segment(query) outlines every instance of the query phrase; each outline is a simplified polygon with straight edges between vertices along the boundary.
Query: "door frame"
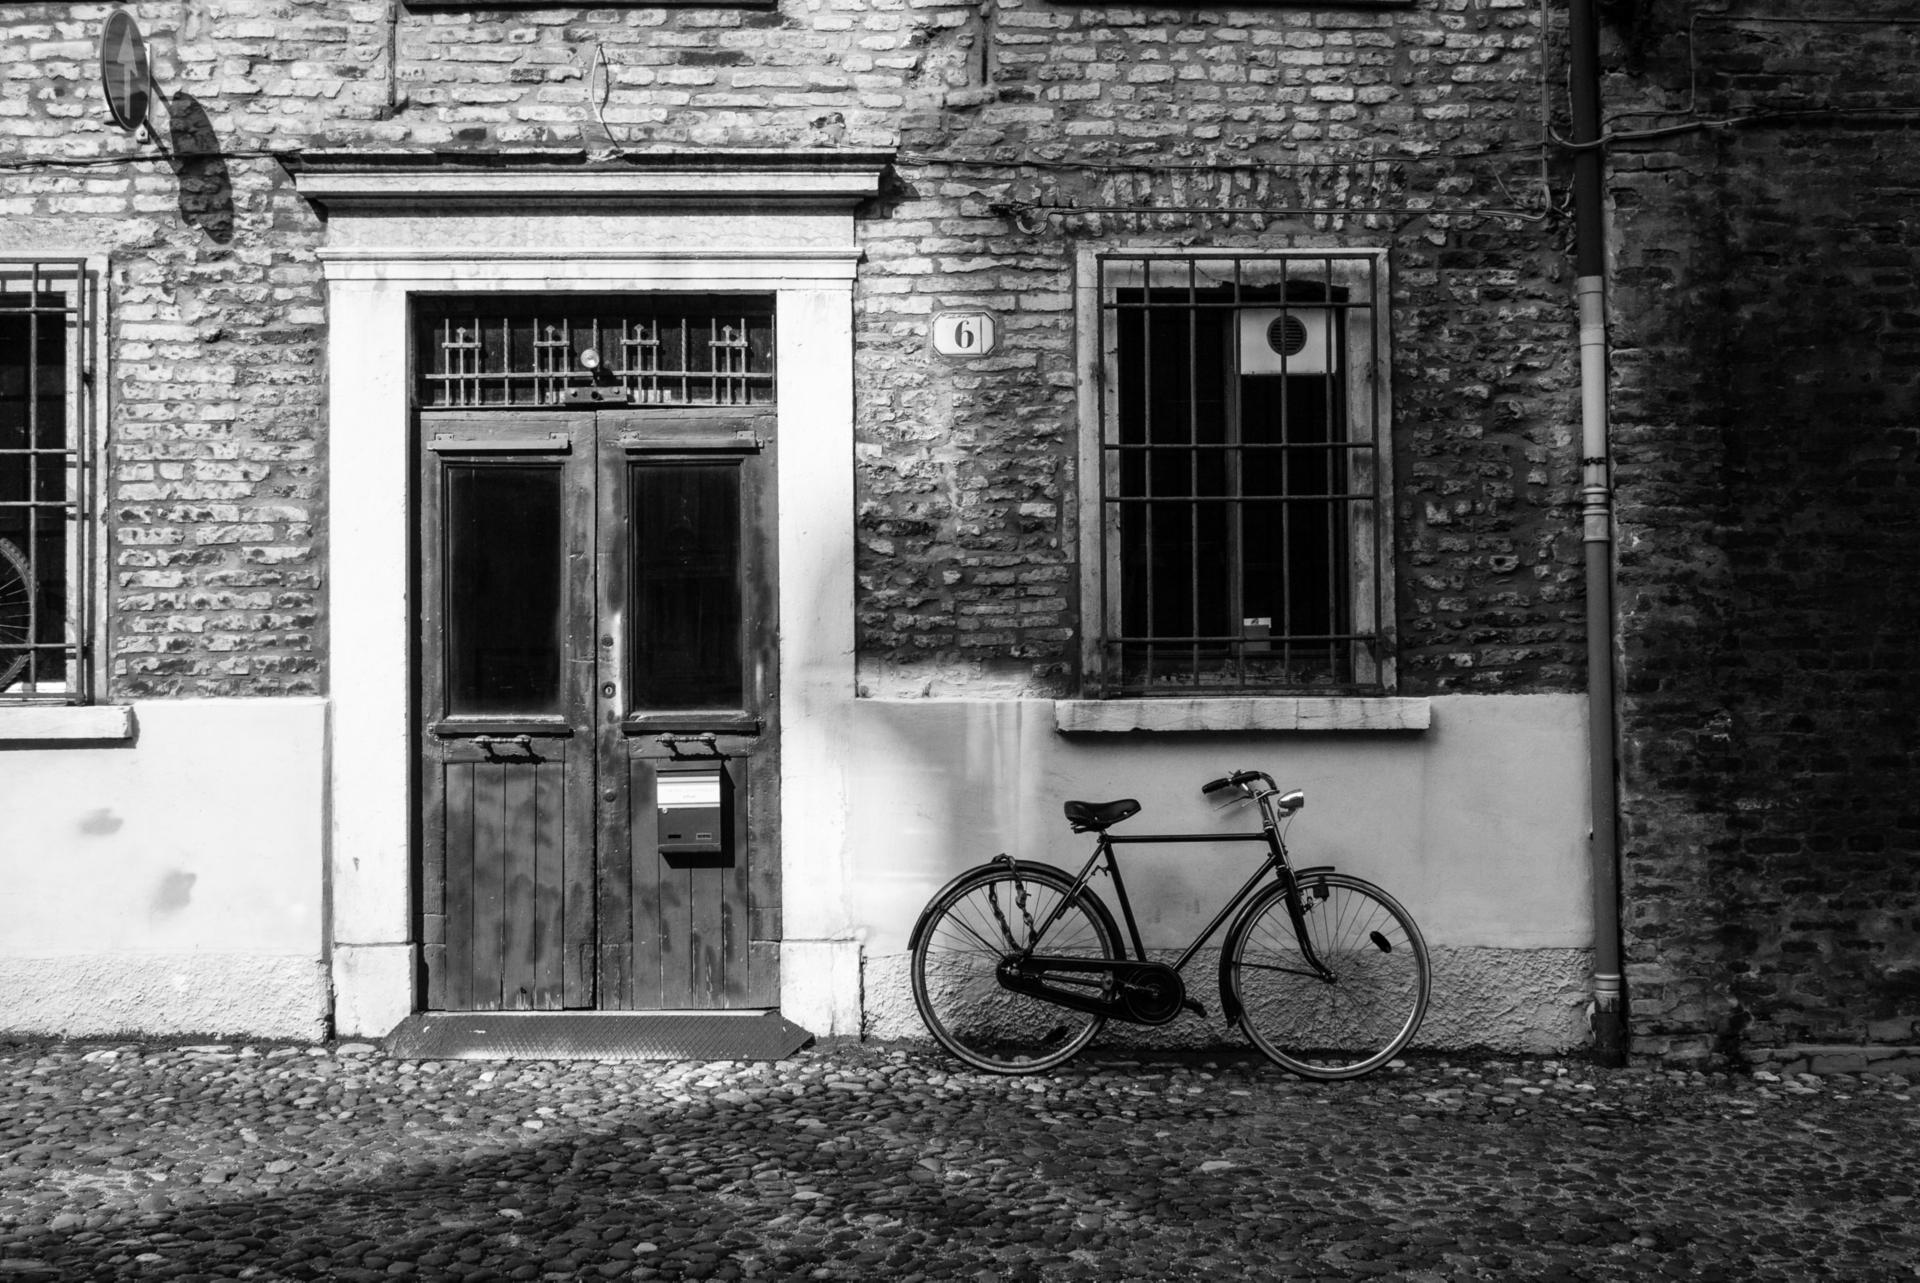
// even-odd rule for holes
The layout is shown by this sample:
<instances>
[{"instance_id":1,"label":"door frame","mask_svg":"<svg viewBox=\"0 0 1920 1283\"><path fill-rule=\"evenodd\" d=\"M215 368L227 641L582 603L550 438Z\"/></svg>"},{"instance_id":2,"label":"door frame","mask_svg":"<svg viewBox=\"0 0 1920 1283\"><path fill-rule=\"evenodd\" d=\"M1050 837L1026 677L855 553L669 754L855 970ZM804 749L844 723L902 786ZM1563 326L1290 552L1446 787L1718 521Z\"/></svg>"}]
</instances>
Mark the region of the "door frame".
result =
<instances>
[{"instance_id":1,"label":"door frame","mask_svg":"<svg viewBox=\"0 0 1920 1283\"><path fill-rule=\"evenodd\" d=\"M781 767L782 1013L818 1033L856 1032L859 1018L859 942L851 936L846 757L854 683L853 542L854 207L877 192L887 157L874 155L759 156L745 160L673 158L657 167L586 173L328 163L295 174L301 194L327 208L327 245L319 251L328 291L328 367L329 839L325 885L335 1033L380 1037L419 1008L419 945L414 933L413 618L407 551L413 537L408 342L411 295L467 292L759 292L775 297L778 434L787 446L777 477Z\"/></svg>"}]
</instances>

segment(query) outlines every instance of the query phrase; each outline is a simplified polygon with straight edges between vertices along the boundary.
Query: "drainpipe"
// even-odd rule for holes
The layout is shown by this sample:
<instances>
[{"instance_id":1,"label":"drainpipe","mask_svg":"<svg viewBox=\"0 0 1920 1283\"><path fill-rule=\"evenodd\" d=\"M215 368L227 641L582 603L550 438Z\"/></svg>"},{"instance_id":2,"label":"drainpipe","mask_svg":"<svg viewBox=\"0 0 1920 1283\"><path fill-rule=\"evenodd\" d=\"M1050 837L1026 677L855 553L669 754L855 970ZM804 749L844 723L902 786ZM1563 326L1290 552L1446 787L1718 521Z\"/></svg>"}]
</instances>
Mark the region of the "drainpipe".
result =
<instances>
[{"instance_id":1,"label":"drainpipe","mask_svg":"<svg viewBox=\"0 0 1920 1283\"><path fill-rule=\"evenodd\" d=\"M1589 732L1590 851L1594 925L1593 1028L1597 1061L1610 1067L1625 1064L1628 1041L1623 1006L1617 829L1612 576L1612 510L1607 411L1607 325L1605 288L1604 157L1601 145L1599 30L1595 0L1570 0L1570 66L1576 248L1575 258L1582 399L1582 507L1585 572Z\"/></svg>"}]
</instances>

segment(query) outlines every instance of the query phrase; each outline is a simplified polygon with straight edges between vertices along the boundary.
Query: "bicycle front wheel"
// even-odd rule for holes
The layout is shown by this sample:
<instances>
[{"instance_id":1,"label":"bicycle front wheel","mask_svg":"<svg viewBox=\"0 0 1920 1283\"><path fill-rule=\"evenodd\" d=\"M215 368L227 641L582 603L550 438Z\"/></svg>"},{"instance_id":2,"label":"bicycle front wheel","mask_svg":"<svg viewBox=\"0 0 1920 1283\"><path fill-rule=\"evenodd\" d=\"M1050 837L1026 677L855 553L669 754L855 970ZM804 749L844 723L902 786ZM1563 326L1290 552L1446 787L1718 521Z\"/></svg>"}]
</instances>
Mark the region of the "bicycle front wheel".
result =
<instances>
[{"instance_id":1,"label":"bicycle front wheel","mask_svg":"<svg viewBox=\"0 0 1920 1283\"><path fill-rule=\"evenodd\" d=\"M1242 1027L1263 1054L1297 1075L1320 1080L1355 1078L1383 1065L1410 1041L1424 1016L1430 993L1430 965L1424 940L1409 914L1385 892L1361 879L1338 873L1308 873L1298 883L1302 923L1297 931L1282 887L1274 886L1251 904L1231 931L1225 968L1229 990Z\"/></svg>"},{"instance_id":2,"label":"bicycle front wheel","mask_svg":"<svg viewBox=\"0 0 1920 1283\"><path fill-rule=\"evenodd\" d=\"M1080 1051L1100 1030L1105 1018L1002 987L997 974L1002 960L1027 950L1039 955L1113 960L1121 957L1118 933L1104 906L1085 889L1067 903L1073 880L1052 866L1020 862L1017 873L1003 864L983 866L957 878L928 904L912 932L911 982L916 1006L930 1032L948 1051L975 1068L998 1073L1036 1072L1061 1064ZM1097 999L1108 994L1111 976L1064 972L1053 981Z\"/></svg>"}]
</instances>

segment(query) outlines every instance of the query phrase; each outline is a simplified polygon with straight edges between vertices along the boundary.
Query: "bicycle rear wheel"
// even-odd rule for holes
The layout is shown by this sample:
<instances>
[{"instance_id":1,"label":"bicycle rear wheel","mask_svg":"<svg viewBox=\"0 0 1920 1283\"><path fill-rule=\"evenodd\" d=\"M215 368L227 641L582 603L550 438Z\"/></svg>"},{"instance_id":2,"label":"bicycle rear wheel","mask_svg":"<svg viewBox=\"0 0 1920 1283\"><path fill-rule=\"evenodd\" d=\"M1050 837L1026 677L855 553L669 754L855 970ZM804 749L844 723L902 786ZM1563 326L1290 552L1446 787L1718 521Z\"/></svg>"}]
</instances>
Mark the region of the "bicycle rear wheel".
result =
<instances>
[{"instance_id":1,"label":"bicycle rear wheel","mask_svg":"<svg viewBox=\"0 0 1920 1283\"><path fill-rule=\"evenodd\" d=\"M30 578L27 560L19 548L7 538L0 538L0 691L8 690L27 666L30 654L33 583Z\"/></svg>"},{"instance_id":2,"label":"bicycle rear wheel","mask_svg":"<svg viewBox=\"0 0 1920 1283\"><path fill-rule=\"evenodd\" d=\"M1118 932L1104 906L1084 887L1037 940L1037 933L1072 891L1073 879L1052 866L1020 862L1017 875L1003 863L970 870L936 895L921 915L912 933L911 980L916 1007L932 1035L949 1051L975 1068L998 1073L1036 1072L1056 1066L1079 1052L1100 1030L1105 1018L1004 988L996 977L1001 960L1030 946L1036 954L1094 959L1121 958ZM1091 975L1077 978L1089 997L1104 997L1113 981L1107 976ZM1076 979L1057 975L1051 981L1064 987Z\"/></svg>"},{"instance_id":3,"label":"bicycle rear wheel","mask_svg":"<svg viewBox=\"0 0 1920 1283\"><path fill-rule=\"evenodd\" d=\"M1356 1078L1384 1064L1410 1041L1424 1016L1430 993L1430 965L1424 940L1409 914L1384 891L1360 879L1339 873L1308 873L1299 882L1304 930L1297 934L1282 886L1272 887L1246 909L1229 936L1226 965L1228 988L1242 1027L1263 1054L1297 1075L1320 1080ZM1302 936L1330 974L1323 978L1302 951Z\"/></svg>"}]
</instances>

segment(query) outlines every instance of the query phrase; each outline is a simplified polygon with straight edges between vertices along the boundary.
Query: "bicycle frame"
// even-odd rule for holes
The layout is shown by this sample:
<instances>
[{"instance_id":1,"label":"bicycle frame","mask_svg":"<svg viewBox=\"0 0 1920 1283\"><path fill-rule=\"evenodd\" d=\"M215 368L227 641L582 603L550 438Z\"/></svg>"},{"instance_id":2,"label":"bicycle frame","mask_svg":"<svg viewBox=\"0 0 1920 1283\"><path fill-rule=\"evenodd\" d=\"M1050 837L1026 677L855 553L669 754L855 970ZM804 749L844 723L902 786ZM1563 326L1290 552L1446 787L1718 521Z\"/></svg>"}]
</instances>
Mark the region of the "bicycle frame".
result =
<instances>
[{"instance_id":1,"label":"bicycle frame","mask_svg":"<svg viewBox=\"0 0 1920 1283\"><path fill-rule=\"evenodd\" d=\"M1262 880L1272 872L1286 889L1287 907L1302 953L1321 980L1332 980L1332 973L1313 951L1299 898L1299 874L1331 871L1331 865L1295 871L1291 865L1271 800L1279 790L1271 788L1250 795L1262 811L1262 827L1258 832L1118 835L1100 830L1094 850L1075 877L1071 888L1047 915L1020 956L1031 957L1036 945L1088 884L1096 867L1103 859L1124 919L1134 961L1146 963L1148 958L1114 850L1116 845L1205 844L1224 842L1266 842L1269 851L1265 860L1170 966L1179 973L1255 893Z\"/></svg>"}]
</instances>

